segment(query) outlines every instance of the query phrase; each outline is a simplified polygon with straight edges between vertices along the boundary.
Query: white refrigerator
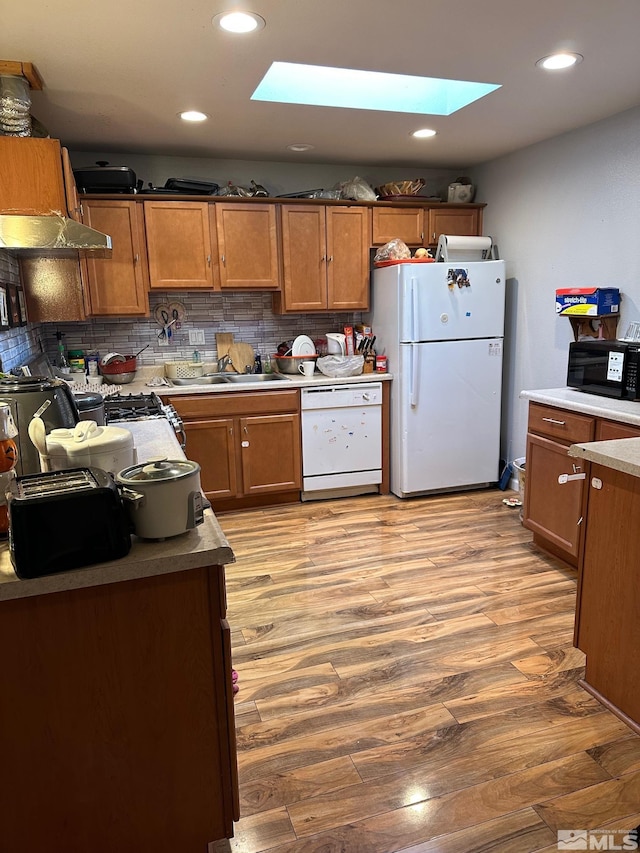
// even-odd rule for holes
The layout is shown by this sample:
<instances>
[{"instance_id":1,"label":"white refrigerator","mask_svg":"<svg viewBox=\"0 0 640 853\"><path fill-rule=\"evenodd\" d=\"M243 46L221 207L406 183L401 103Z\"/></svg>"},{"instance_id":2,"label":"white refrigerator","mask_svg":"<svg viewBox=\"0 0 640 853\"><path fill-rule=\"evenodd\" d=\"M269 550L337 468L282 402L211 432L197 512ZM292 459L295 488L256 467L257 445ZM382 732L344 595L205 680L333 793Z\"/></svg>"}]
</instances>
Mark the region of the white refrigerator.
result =
<instances>
[{"instance_id":1,"label":"white refrigerator","mask_svg":"<svg viewBox=\"0 0 640 853\"><path fill-rule=\"evenodd\" d=\"M372 285L372 308L369 315L378 353L386 353L392 375L390 442L391 458L390 489L398 497L483 487L499 480L500 433L505 291L505 263L501 259L471 262L453 261L431 263L403 262L374 269Z\"/></svg>"}]
</instances>

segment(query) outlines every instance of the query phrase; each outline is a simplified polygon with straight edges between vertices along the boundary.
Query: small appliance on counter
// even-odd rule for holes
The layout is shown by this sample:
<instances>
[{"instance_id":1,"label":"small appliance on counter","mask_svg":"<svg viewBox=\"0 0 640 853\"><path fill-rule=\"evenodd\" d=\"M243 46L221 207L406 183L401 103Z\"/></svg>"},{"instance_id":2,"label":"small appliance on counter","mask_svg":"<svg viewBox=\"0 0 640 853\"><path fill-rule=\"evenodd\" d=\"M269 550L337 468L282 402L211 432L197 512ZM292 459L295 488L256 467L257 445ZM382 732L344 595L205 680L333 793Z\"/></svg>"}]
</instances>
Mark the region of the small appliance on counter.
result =
<instances>
[{"instance_id":1,"label":"small appliance on counter","mask_svg":"<svg viewBox=\"0 0 640 853\"><path fill-rule=\"evenodd\" d=\"M69 386L64 381L40 376L23 376L0 379L0 402L7 402L10 406L12 416L18 431L18 462L16 468L18 474L36 473L41 471L37 452L29 437L28 427L36 412L49 400L50 405L42 409L45 428L49 430L62 427L73 428L79 419L78 407Z\"/></svg>"},{"instance_id":2,"label":"small appliance on counter","mask_svg":"<svg viewBox=\"0 0 640 853\"><path fill-rule=\"evenodd\" d=\"M107 472L94 468L79 468L12 478L8 490L9 540L10 556L17 576L22 579L35 578L80 568L100 562L118 559L127 555L131 547L130 524L116 485Z\"/></svg>"},{"instance_id":3,"label":"small appliance on counter","mask_svg":"<svg viewBox=\"0 0 640 853\"><path fill-rule=\"evenodd\" d=\"M640 344L619 340L583 340L570 342L567 375L567 386L578 389L584 392L603 396L634 401L640 399Z\"/></svg>"},{"instance_id":4,"label":"small appliance on counter","mask_svg":"<svg viewBox=\"0 0 640 853\"><path fill-rule=\"evenodd\" d=\"M138 462L132 434L126 429L113 426L98 426L96 422L82 419L73 429L54 429L46 438L46 456L51 471L82 467L97 468L114 474Z\"/></svg>"},{"instance_id":5,"label":"small appliance on counter","mask_svg":"<svg viewBox=\"0 0 640 853\"><path fill-rule=\"evenodd\" d=\"M165 539L185 533L203 522L205 503L201 490L200 464L187 460L168 460L163 457L149 459L147 463L130 467L116 474L116 481L121 488L121 494L127 506L135 534L144 539Z\"/></svg>"}]
</instances>

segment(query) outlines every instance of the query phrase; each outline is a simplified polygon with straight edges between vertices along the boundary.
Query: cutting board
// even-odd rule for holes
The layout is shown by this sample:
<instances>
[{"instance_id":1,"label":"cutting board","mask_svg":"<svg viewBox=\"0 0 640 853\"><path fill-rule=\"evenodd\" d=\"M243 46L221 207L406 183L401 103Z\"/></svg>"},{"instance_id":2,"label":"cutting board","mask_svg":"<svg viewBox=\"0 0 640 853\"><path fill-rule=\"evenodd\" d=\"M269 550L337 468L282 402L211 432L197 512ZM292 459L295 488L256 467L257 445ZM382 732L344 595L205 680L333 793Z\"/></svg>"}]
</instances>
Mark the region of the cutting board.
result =
<instances>
[{"instance_id":1,"label":"cutting board","mask_svg":"<svg viewBox=\"0 0 640 853\"><path fill-rule=\"evenodd\" d=\"M230 345L229 354L231 358L234 370L238 373L245 373L245 367L250 365L250 370L253 371L254 365L255 355L253 347L246 343L238 342Z\"/></svg>"},{"instance_id":2,"label":"cutting board","mask_svg":"<svg viewBox=\"0 0 640 853\"><path fill-rule=\"evenodd\" d=\"M220 359L225 355L229 355L229 347L234 343L233 333L216 333L216 338L217 358ZM233 367L229 365L226 368L226 372L233 372Z\"/></svg>"}]
</instances>

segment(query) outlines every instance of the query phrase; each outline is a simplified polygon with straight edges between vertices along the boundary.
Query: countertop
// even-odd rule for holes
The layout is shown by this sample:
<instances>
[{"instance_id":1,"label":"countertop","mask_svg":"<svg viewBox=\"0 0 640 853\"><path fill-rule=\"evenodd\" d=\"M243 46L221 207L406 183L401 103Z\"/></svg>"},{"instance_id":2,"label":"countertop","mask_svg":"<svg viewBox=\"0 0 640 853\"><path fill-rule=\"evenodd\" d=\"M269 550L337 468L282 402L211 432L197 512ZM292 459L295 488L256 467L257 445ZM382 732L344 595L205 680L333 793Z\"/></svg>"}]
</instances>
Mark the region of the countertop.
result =
<instances>
[{"instance_id":1,"label":"countertop","mask_svg":"<svg viewBox=\"0 0 640 853\"><path fill-rule=\"evenodd\" d=\"M394 376L390 373L364 373L356 376L340 378L326 377L318 372L308 379L301 376L278 374L285 377L281 380L264 382L259 381L242 383L222 383L213 385L197 384L183 386L163 385L153 384L153 380L163 377L162 365L156 366L144 366L138 369L135 380L131 383L121 386L120 394L137 394L154 392L163 396L172 396L208 393L206 394L245 392L286 390L294 388L306 388L381 381L390 381ZM91 390L95 390L99 393L108 394L111 386L104 384L98 387L90 386ZM205 372L215 372L213 365L205 363Z\"/></svg>"},{"instance_id":2,"label":"countertop","mask_svg":"<svg viewBox=\"0 0 640 853\"><path fill-rule=\"evenodd\" d=\"M640 402L627 401L589 394L576 389L566 387L554 389L528 390L520 392L520 398L543 404L628 424L640 425ZM634 476L640 476L640 438L621 439L573 444L568 451L569 456L585 459Z\"/></svg>"},{"instance_id":3,"label":"countertop","mask_svg":"<svg viewBox=\"0 0 640 853\"><path fill-rule=\"evenodd\" d=\"M574 444L569 449L568 454L573 457L583 458L589 461L594 462L618 471L640 477L640 438L626 438L621 439Z\"/></svg>"},{"instance_id":4,"label":"countertop","mask_svg":"<svg viewBox=\"0 0 640 853\"><path fill-rule=\"evenodd\" d=\"M620 400L586 393L576 389L567 387L563 388L521 391L520 398L581 413L629 424L640 425L640 402ZM624 439L623 441L636 440L634 439Z\"/></svg>"},{"instance_id":5,"label":"countertop","mask_svg":"<svg viewBox=\"0 0 640 853\"><path fill-rule=\"evenodd\" d=\"M0 601L14 599L159 575L210 565L225 565L235 561L233 552L213 512L206 509L204 523L182 535L159 541L142 540L132 535L132 548L127 556L118 560L94 565L72 571L34 579L20 580L14 573L7 542L0 544ZM133 435L139 463L153 456L166 456L173 459L185 457L167 420L149 420L145 421L119 423L118 426L128 429Z\"/></svg>"}]
</instances>

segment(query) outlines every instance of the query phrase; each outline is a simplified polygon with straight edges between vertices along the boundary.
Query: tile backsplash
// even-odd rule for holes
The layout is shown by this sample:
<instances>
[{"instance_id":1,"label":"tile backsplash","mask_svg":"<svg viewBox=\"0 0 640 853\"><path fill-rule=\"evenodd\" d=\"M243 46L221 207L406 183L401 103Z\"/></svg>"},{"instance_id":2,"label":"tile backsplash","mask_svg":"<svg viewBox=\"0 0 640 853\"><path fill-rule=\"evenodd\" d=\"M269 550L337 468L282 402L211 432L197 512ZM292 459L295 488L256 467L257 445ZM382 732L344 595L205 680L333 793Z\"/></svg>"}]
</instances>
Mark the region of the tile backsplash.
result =
<instances>
[{"instance_id":1,"label":"tile backsplash","mask_svg":"<svg viewBox=\"0 0 640 853\"><path fill-rule=\"evenodd\" d=\"M258 292L227 294L191 292L167 293L155 292L150 295L150 318L95 319L85 322L44 324L39 327L43 348L53 358L56 352L56 331L63 332L66 348L104 353L116 351L126 354L135 353L149 345L139 357L140 365L158 364L173 358L190 358L196 348L204 361L217 358L215 334L221 332L233 333L235 340L251 344L258 353L267 354L275 352L279 342L292 339L301 334L309 335L313 339L322 338L326 332L341 331L344 325L360 322L361 312L349 312L314 314L277 315L272 312L272 294ZM160 346L159 338L162 329L153 317L158 305L179 302L185 307L184 323L173 333L169 346ZM189 330L204 330L205 344L195 346L189 343Z\"/></svg>"},{"instance_id":2,"label":"tile backsplash","mask_svg":"<svg viewBox=\"0 0 640 853\"><path fill-rule=\"evenodd\" d=\"M190 358L195 348L204 360L215 360L217 356L215 337L216 332L232 332L235 340L249 343L262 355L274 353L281 342L305 333L313 339L323 338L326 332L341 331L344 325L360 322L362 312L280 315L272 313L272 294L258 292L225 294L201 292L150 293L150 318L98 318L80 322L33 324L0 332L0 352L3 370L7 371L28 361L43 350L54 362L57 351L56 331L63 332L66 349L82 349L86 352L97 351L102 355L113 350L129 355L147 347L139 357L140 365L158 364L174 358ZM159 339L161 328L154 318L157 306L179 301L185 308L184 321L179 329L175 330L168 346L161 346ZM0 282L20 284L19 266L15 256L0 249ZM204 330L205 344L189 344L189 330Z\"/></svg>"},{"instance_id":3,"label":"tile backsplash","mask_svg":"<svg viewBox=\"0 0 640 853\"><path fill-rule=\"evenodd\" d=\"M37 326L26 325L0 332L0 356L2 363L2 370L9 371L13 367L24 363L40 351L38 342L39 338ZM20 280L18 262L15 256L4 250L0 250L0 282L8 284L19 284Z\"/></svg>"}]
</instances>

